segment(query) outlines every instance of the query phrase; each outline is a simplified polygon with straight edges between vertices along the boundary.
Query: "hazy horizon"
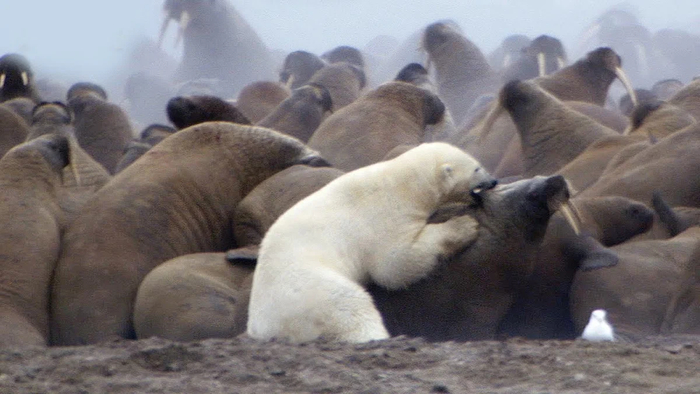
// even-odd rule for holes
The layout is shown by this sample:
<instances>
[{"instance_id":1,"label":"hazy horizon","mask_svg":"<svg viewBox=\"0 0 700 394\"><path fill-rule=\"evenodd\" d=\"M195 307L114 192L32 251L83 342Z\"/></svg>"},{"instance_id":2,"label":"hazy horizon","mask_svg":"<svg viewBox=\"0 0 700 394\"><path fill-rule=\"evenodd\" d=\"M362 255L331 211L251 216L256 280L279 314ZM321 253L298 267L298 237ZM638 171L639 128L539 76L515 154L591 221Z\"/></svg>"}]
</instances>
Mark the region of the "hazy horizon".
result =
<instances>
[{"instance_id":1,"label":"hazy horizon","mask_svg":"<svg viewBox=\"0 0 700 394\"><path fill-rule=\"evenodd\" d=\"M577 36L604 11L622 3L598 0L583 2L571 0L543 0L515 3L504 0L473 0L467 3L443 0L432 1L427 5L416 2L379 2L367 0L346 1L336 0L263 0L257 1L229 0L257 32L270 49L287 52L302 49L319 54L338 45L352 45L362 49L369 40L379 35L389 35L402 42L408 35L439 19L453 19L461 26L466 36L478 45L486 55L497 47L506 35L520 33L533 37L544 33L555 36L563 41L573 60L579 55L574 47ZM24 54L31 62L38 77L51 76L71 83L77 80L89 80L102 83L114 75L135 41L140 37L148 37L155 40L162 20L162 0L129 0L101 3L85 0L65 0L61 2L47 2L43 0L25 0L4 6L7 15L17 15L17 18L6 18L0 28L3 39L0 43L0 53L17 52ZM700 12L696 3L685 0L672 5L659 1L627 2L623 7L634 12L642 24L653 32L663 28L680 28L697 34ZM166 39L164 47L174 55L172 34Z\"/></svg>"}]
</instances>

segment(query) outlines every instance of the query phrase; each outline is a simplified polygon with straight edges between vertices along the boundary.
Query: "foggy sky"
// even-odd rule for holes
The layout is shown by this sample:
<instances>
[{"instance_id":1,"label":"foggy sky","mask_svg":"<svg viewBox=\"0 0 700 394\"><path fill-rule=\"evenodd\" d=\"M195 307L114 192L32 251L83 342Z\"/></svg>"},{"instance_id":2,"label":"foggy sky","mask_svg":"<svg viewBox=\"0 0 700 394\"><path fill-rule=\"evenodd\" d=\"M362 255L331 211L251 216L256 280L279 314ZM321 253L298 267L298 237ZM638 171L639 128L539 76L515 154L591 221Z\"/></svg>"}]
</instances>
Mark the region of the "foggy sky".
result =
<instances>
[{"instance_id":1,"label":"foggy sky","mask_svg":"<svg viewBox=\"0 0 700 394\"><path fill-rule=\"evenodd\" d=\"M581 31L604 11L621 3L601 0L527 0L516 2L509 0L434 0L422 2L407 0L400 1L354 0L230 0L271 49L279 49L286 52L302 49L319 54L338 45L352 45L362 49L369 40L379 35L389 35L401 40L417 30L439 19L452 19L458 22L466 35L487 53L493 49L509 34L520 33L533 37L542 34L551 34L563 40L571 56L577 56L572 47ZM50 75L70 83L80 80L89 80L101 83L113 74L135 40L140 36L156 38L162 17L162 0L131 0L109 1L81 0L26 0L18 1L2 0L3 21L0 25L0 53L17 52L24 54L31 62L38 77ZM626 8L635 12L642 24L653 32L662 28L681 28L700 34L700 9L696 0L642 1L626 4ZM169 36L164 45L172 49L173 37Z\"/></svg>"}]
</instances>

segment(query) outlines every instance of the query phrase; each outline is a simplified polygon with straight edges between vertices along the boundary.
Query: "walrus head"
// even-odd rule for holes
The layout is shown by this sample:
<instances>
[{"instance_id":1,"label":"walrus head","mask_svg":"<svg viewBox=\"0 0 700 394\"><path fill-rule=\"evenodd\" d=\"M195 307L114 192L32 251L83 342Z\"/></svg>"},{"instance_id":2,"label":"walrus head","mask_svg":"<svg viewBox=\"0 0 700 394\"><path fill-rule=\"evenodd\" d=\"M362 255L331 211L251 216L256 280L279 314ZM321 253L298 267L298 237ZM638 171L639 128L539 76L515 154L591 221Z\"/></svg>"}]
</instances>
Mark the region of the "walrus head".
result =
<instances>
[{"instance_id":1,"label":"walrus head","mask_svg":"<svg viewBox=\"0 0 700 394\"><path fill-rule=\"evenodd\" d=\"M26 142L16 146L6 153L2 160L3 162L20 160L24 177L35 176L41 177L47 180L55 176L59 184L63 184L64 180L64 170L68 167L75 172L71 165L72 161L71 152L71 142L68 136L57 134L45 134Z\"/></svg>"},{"instance_id":2,"label":"walrus head","mask_svg":"<svg viewBox=\"0 0 700 394\"><path fill-rule=\"evenodd\" d=\"M602 47L588 53L583 61L586 63L588 72L598 74L603 83L606 81L612 81L616 78L620 80L630 96L630 98L635 106L639 103L631 82L622 68L622 58L610 48L606 47Z\"/></svg>"},{"instance_id":3,"label":"walrus head","mask_svg":"<svg viewBox=\"0 0 700 394\"><path fill-rule=\"evenodd\" d=\"M56 101L57 102L43 102L33 108L31 115L32 125L43 122L49 122L53 124L61 124L68 125L73 122L73 113L64 103Z\"/></svg>"},{"instance_id":4,"label":"walrus head","mask_svg":"<svg viewBox=\"0 0 700 394\"><path fill-rule=\"evenodd\" d=\"M320 105L323 111L323 112L332 111L332 98L328 89L324 86L320 84L316 83L311 83L301 88L296 89L301 92L307 90L313 95L315 99Z\"/></svg>"},{"instance_id":5,"label":"walrus head","mask_svg":"<svg viewBox=\"0 0 700 394\"><path fill-rule=\"evenodd\" d=\"M68 166L71 162L70 145L68 138L64 136L54 135L49 135L42 138L37 138L35 143L30 142L29 145L36 145L39 151L54 170L60 173L64 167Z\"/></svg>"},{"instance_id":6,"label":"walrus head","mask_svg":"<svg viewBox=\"0 0 700 394\"><path fill-rule=\"evenodd\" d=\"M10 53L0 57L0 90L5 89L21 89L27 87L33 79L33 73L28 60L22 55L14 53Z\"/></svg>"},{"instance_id":7,"label":"walrus head","mask_svg":"<svg viewBox=\"0 0 700 394\"><path fill-rule=\"evenodd\" d=\"M107 92L100 85L90 82L79 82L72 85L69 89L66 97L68 101L76 97L84 95L91 95L102 100L107 100L108 98Z\"/></svg>"},{"instance_id":8,"label":"walrus head","mask_svg":"<svg viewBox=\"0 0 700 394\"><path fill-rule=\"evenodd\" d=\"M292 90L305 84L313 75L317 71L324 67L325 64L323 60L314 54L306 51L295 51L288 54L285 59L282 69L280 72L280 81Z\"/></svg>"},{"instance_id":9,"label":"walrus head","mask_svg":"<svg viewBox=\"0 0 700 394\"><path fill-rule=\"evenodd\" d=\"M541 35L533 40L528 47L524 48L524 52L536 58L538 64L539 76L543 76L548 74L547 69L547 57L557 60L554 69L555 71L565 67L567 63L566 53L560 40L547 35Z\"/></svg>"},{"instance_id":10,"label":"walrus head","mask_svg":"<svg viewBox=\"0 0 700 394\"><path fill-rule=\"evenodd\" d=\"M166 105L166 111L169 119L178 129L182 129L197 124L209 121L228 121L241 124L250 124L251 122L232 104L216 96L201 95L187 97L181 96L171 98Z\"/></svg>"},{"instance_id":11,"label":"walrus head","mask_svg":"<svg viewBox=\"0 0 700 394\"><path fill-rule=\"evenodd\" d=\"M422 42L422 47L426 52L431 53L439 48L446 43L450 41L450 39L456 35L461 36L462 32L456 22L447 20L449 21L439 21L427 26L424 32Z\"/></svg>"},{"instance_id":12,"label":"walrus head","mask_svg":"<svg viewBox=\"0 0 700 394\"><path fill-rule=\"evenodd\" d=\"M401 69L395 78L396 81L401 81L409 83L420 86L424 80L428 79L428 71L421 64L417 63L410 63Z\"/></svg>"}]
</instances>

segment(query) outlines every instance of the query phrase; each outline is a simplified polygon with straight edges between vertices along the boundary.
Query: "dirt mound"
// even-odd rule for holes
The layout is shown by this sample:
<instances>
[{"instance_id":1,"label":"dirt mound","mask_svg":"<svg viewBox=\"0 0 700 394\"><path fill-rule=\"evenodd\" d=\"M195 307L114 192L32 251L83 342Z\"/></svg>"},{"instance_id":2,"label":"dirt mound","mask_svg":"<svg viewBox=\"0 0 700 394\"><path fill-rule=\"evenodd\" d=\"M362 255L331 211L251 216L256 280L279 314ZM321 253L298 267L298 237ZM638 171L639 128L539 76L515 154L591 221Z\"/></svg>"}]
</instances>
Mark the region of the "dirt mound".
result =
<instances>
[{"instance_id":1,"label":"dirt mound","mask_svg":"<svg viewBox=\"0 0 700 394\"><path fill-rule=\"evenodd\" d=\"M279 342L261 343L246 338L180 343L155 338L137 341L116 341L93 346L19 349L0 351L0 393L284 393L537 393L681 393L700 392L700 336L651 337L640 343L594 343L583 341L534 341L518 339L461 343L428 343L419 339L400 338L360 345L316 342L300 346Z\"/></svg>"}]
</instances>

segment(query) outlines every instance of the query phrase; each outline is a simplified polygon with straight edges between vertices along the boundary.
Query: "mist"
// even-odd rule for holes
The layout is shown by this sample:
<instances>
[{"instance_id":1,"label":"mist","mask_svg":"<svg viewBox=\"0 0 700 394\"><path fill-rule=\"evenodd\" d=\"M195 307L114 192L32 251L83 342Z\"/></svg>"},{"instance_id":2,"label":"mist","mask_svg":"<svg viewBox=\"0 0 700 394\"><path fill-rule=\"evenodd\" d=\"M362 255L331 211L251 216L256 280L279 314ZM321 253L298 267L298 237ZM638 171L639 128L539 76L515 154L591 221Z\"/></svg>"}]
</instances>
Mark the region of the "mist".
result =
<instances>
[{"instance_id":1,"label":"mist","mask_svg":"<svg viewBox=\"0 0 700 394\"><path fill-rule=\"evenodd\" d=\"M694 33L700 33L700 11L695 0L669 1L640 1L622 4L603 0L578 1L570 0L537 0L522 2L499 0L472 0L468 1L438 0L422 2L359 0L229 0L257 32L270 49L286 52L302 49L319 54L338 45L350 45L362 48L377 35L390 35L400 42L413 32L439 19L453 19L460 25L466 35L486 53L496 48L507 34L520 33L533 37L543 34L555 35L564 42L571 60L579 57L576 46L578 35L603 12L617 5L634 13L642 24L653 32L663 28L679 28ZM5 17L0 25L0 53L17 52L27 56L38 78L51 77L69 84L82 79L104 84L118 71L130 49L139 38L156 39L162 18L162 0L124 0L117 2L98 2L90 0L66 0L58 2L42 0L26 0L4 3L3 8ZM174 39L172 30L163 45L175 57L179 52L173 48Z\"/></svg>"}]
</instances>

